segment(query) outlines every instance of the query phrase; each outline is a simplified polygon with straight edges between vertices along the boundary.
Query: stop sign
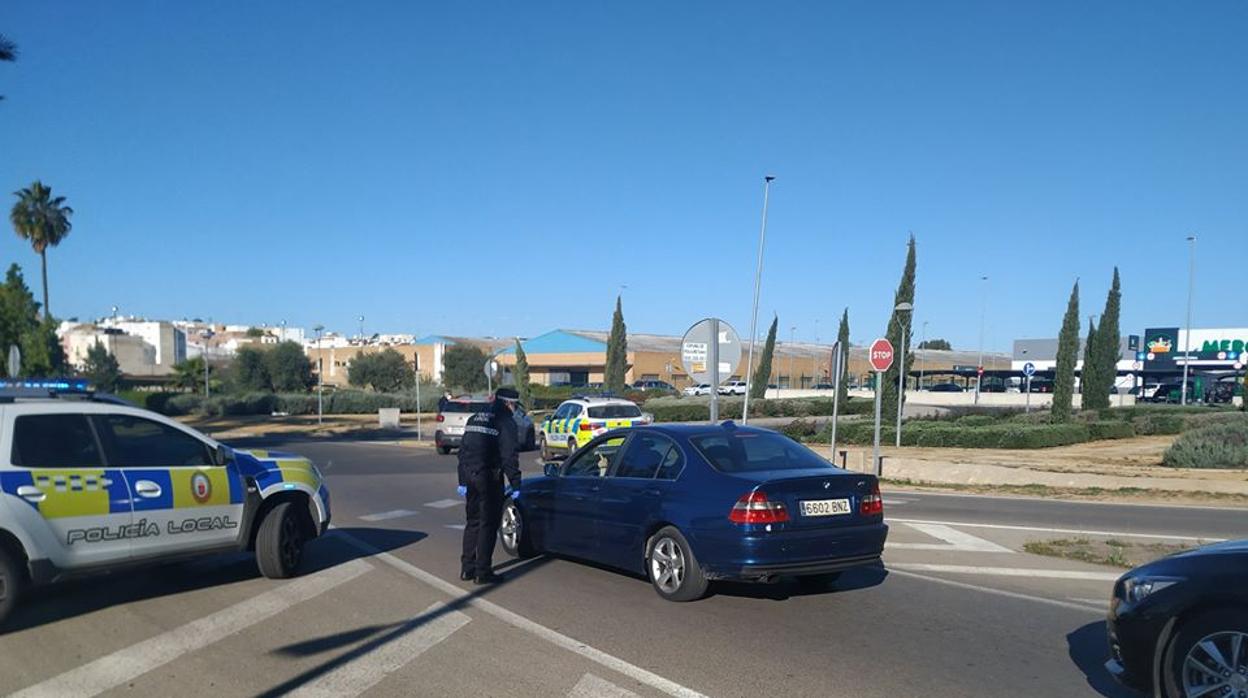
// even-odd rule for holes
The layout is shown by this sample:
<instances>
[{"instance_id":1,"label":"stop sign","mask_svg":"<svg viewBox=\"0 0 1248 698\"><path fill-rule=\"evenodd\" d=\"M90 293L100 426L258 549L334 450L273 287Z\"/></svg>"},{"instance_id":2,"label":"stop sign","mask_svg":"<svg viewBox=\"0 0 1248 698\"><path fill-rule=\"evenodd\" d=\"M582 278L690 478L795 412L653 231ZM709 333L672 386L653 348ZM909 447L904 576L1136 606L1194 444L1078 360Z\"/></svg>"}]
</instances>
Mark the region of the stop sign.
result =
<instances>
[{"instance_id":1,"label":"stop sign","mask_svg":"<svg viewBox=\"0 0 1248 698\"><path fill-rule=\"evenodd\" d=\"M878 372L885 372L892 366L894 359L894 349L890 341L884 338L879 338L870 345L869 352L869 361L873 369Z\"/></svg>"}]
</instances>

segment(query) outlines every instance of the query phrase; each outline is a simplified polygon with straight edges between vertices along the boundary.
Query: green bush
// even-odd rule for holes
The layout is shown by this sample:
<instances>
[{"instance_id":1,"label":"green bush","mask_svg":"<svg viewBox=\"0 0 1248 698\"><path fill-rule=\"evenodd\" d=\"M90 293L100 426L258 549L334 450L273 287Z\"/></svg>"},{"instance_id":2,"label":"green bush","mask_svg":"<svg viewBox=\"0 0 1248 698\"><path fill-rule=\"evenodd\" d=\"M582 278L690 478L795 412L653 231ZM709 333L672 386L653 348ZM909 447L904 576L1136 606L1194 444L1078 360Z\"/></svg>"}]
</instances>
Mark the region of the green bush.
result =
<instances>
[{"instance_id":1,"label":"green bush","mask_svg":"<svg viewBox=\"0 0 1248 698\"><path fill-rule=\"evenodd\" d=\"M1198 428L1183 433L1166 452L1163 459L1163 464L1170 467L1183 468L1248 468L1248 431L1243 426L1230 423L1221 423Z\"/></svg>"},{"instance_id":2,"label":"green bush","mask_svg":"<svg viewBox=\"0 0 1248 698\"><path fill-rule=\"evenodd\" d=\"M1182 417L1183 423L1182 431L1202 428L1208 426L1227 424L1236 425L1243 429L1248 429L1248 415L1238 411L1221 411L1211 412L1207 411L1202 413L1186 415Z\"/></svg>"},{"instance_id":3,"label":"green bush","mask_svg":"<svg viewBox=\"0 0 1248 698\"><path fill-rule=\"evenodd\" d=\"M829 396L809 398L797 398L750 400L750 417L816 417L831 416L835 400ZM709 397L684 398L660 397L651 399L645 403L644 409L655 417L656 422L701 421L709 420ZM721 397L719 401L720 419L739 419L742 408L743 399L739 397ZM869 400L851 400L846 403L844 414L862 414L859 405L873 406Z\"/></svg>"},{"instance_id":4,"label":"green bush","mask_svg":"<svg viewBox=\"0 0 1248 698\"><path fill-rule=\"evenodd\" d=\"M1131 421L1137 435L1170 435L1179 434L1184 428L1185 416L1177 414L1152 414L1146 413L1135 417Z\"/></svg>"},{"instance_id":5,"label":"green bush","mask_svg":"<svg viewBox=\"0 0 1248 698\"><path fill-rule=\"evenodd\" d=\"M190 393L176 395L165 401L162 412L163 413L170 416L178 416L191 414L198 411L204 400L202 395Z\"/></svg>"},{"instance_id":6,"label":"green bush","mask_svg":"<svg viewBox=\"0 0 1248 698\"><path fill-rule=\"evenodd\" d=\"M1137 434L1133 423L1116 420L1100 420L1087 423L1090 440L1104 440L1132 438Z\"/></svg>"},{"instance_id":7,"label":"green bush","mask_svg":"<svg viewBox=\"0 0 1248 698\"><path fill-rule=\"evenodd\" d=\"M981 426L970 427L947 421L919 420L905 423L902 433L902 446L1021 449L1045 448L1081 443L1090 439L1090 428L1084 424L1022 424L1010 421ZM870 445L873 439L873 424L863 420L840 422L838 429L838 442L847 444ZM895 426L881 426L881 443L895 443ZM819 432L819 439L830 439L830 425Z\"/></svg>"},{"instance_id":8,"label":"green bush","mask_svg":"<svg viewBox=\"0 0 1248 698\"><path fill-rule=\"evenodd\" d=\"M814 422L803 419L797 419L779 429L782 433L798 441L812 440L816 435L818 431Z\"/></svg>"},{"instance_id":9,"label":"green bush","mask_svg":"<svg viewBox=\"0 0 1248 698\"><path fill-rule=\"evenodd\" d=\"M996 417L984 414L971 414L957 418L955 423L959 426L964 427L972 427L985 426L998 423L1000 420Z\"/></svg>"}]
</instances>

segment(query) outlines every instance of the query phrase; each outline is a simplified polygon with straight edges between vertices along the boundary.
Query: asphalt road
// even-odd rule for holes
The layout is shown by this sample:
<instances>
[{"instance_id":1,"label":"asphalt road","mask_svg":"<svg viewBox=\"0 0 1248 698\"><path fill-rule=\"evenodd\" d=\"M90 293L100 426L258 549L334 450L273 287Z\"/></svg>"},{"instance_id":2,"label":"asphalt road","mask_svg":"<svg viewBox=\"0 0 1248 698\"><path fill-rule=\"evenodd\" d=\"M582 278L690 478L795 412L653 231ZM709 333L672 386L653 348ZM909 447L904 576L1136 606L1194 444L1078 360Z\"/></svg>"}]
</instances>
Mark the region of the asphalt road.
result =
<instances>
[{"instance_id":1,"label":"asphalt road","mask_svg":"<svg viewBox=\"0 0 1248 698\"><path fill-rule=\"evenodd\" d=\"M35 593L13 619L13 630L0 638L0 693L30 688L28 695L280 695L519 695L596 696L665 695L750 696L769 694L840 696L1127 696L1105 675L1104 607L1114 570L1020 553L1021 540L1067 530L1219 538L1245 536L1241 511L1085 503L886 491L886 516L894 522L885 568L849 574L829 590L808 590L788 581L770 585L719 585L706 600L682 605L661 601L644 579L568 560L541 558L517 564L496 553L508 581L483 590L457 581L462 505L455 496L454 456L436 456L430 449L373 442L265 443L312 457L327 474L333 496L335 532L311 545L307 575L281 583L259 578L249 555L220 557L69 584ZM524 470L536 472L535 454L526 454Z\"/></svg>"}]
</instances>

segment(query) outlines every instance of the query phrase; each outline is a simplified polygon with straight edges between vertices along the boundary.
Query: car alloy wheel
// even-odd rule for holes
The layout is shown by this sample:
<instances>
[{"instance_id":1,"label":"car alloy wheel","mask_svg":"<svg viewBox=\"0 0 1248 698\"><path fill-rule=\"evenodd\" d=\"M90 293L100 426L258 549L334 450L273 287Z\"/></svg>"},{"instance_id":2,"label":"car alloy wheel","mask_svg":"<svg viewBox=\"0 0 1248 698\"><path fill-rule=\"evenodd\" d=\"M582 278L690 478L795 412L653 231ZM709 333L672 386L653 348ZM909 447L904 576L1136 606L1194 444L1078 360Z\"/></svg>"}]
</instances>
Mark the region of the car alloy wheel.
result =
<instances>
[{"instance_id":1,"label":"car alloy wheel","mask_svg":"<svg viewBox=\"0 0 1248 698\"><path fill-rule=\"evenodd\" d=\"M1193 697L1199 696L1241 698L1248 698L1248 633L1233 631L1222 631L1206 636L1189 649L1183 661L1181 679L1184 696Z\"/></svg>"},{"instance_id":2,"label":"car alloy wheel","mask_svg":"<svg viewBox=\"0 0 1248 698\"><path fill-rule=\"evenodd\" d=\"M300 530L299 523L294 516L286 516L281 523L282 528L281 532L280 553L283 565L290 570L297 568L301 559L302 549L302 534Z\"/></svg>"},{"instance_id":3,"label":"car alloy wheel","mask_svg":"<svg viewBox=\"0 0 1248 698\"><path fill-rule=\"evenodd\" d=\"M508 504L503 511L500 526L500 534L504 547L510 552L518 549L520 538L520 529L522 524L515 507L514 504Z\"/></svg>"},{"instance_id":4,"label":"car alloy wheel","mask_svg":"<svg viewBox=\"0 0 1248 698\"><path fill-rule=\"evenodd\" d=\"M672 539L668 537L662 537L655 545L650 557L651 575L655 584L664 593L670 595L675 594L680 588L683 583L686 571L686 562L680 546Z\"/></svg>"}]
</instances>

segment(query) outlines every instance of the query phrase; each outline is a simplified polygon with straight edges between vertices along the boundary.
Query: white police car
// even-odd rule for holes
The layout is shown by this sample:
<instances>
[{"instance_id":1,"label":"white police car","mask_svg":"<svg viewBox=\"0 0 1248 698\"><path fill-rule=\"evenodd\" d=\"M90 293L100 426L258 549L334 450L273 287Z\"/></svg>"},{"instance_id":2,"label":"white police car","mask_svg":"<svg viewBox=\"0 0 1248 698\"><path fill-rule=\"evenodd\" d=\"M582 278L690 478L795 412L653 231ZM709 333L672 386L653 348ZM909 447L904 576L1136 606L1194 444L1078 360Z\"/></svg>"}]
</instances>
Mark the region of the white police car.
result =
<instances>
[{"instance_id":1,"label":"white police car","mask_svg":"<svg viewBox=\"0 0 1248 698\"><path fill-rule=\"evenodd\" d=\"M82 388L86 385L29 383L14 396L13 384L0 381L0 624L13 609L23 588L89 572L112 570L138 563L231 550L255 550L260 573L274 579L295 575L305 542L323 533L330 522L329 495L320 472L309 460L294 455L263 450L233 450L187 427L151 412L110 401L59 397L57 387Z\"/></svg>"},{"instance_id":2,"label":"white police car","mask_svg":"<svg viewBox=\"0 0 1248 698\"><path fill-rule=\"evenodd\" d=\"M636 404L628 400L604 396L578 396L561 403L557 409L543 420L538 436L538 444L543 460L551 460L556 452L562 451L567 457L597 436L609 430L650 424L653 420L651 416L643 413Z\"/></svg>"}]
</instances>

